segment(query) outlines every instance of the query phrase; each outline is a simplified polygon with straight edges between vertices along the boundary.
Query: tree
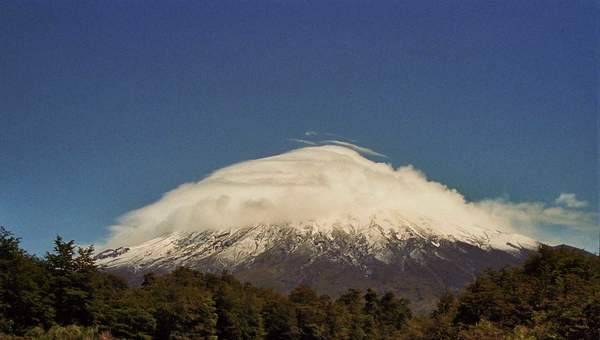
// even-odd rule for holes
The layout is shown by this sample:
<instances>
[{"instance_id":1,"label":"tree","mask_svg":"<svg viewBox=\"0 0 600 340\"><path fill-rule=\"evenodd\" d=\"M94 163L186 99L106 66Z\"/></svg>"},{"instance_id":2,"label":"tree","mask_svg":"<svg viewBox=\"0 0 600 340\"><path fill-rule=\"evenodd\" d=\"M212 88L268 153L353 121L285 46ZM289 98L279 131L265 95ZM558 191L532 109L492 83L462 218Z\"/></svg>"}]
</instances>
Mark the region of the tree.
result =
<instances>
[{"instance_id":1,"label":"tree","mask_svg":"<svg viewBox=\"0 0 600 340\"><path fill-rule=\"evenodd\" d=\"M48 280L43 266L39 260L27 254L20 246L20 239L13 236L13 234L3 227L0 227L0 332L23 334L27 328L38 325L49 326L55 314L48 296L45 291Z\"/></svg>"},{"instance_id":2,"label":"tree","mask_svg":"<svg viewBox=\"0 0 600 340\"><path fill-rule=\"evenodd\" d=\"M203 275L198 272L184 268L179 268L170 274L161 277L155 276L147 276L148 282L141 288L136 289L136 296L133 303L142 308L152 312L156 323L154 337L163 339L213 339L216 335L217 314L212 293L204 287Z\"/></svg>"},{"instance_id":3,"label":"tree","mask_svg":"<svg viewBox=\"0 0 600 340\"><path fill-rule=\"evenodd\" d=\"M265 338L268 339L277 340L298 339L300 335L297 324L294 306L286 299L282 298L275 294L270 294L266 296L266 302L262 312L265 328Z\"/></svg>"},{"instance_id":4,"label":"tree","mask_svg":"<svg viewBox=\"0 0 600 340\"><path fill-rule=\"evenodd\" d=\"M290 301L293 302L296 310L296 318L300 333L300 338L304 340L321 339L325 336L326 332L325 324L326 314L319 298L315 291L309 287L304 285L300 285L293 290L289 296Z\"/></svg>"},{"instance_id":5,"label":"tree","mask_svg":"<svg viewBox=\"0 0 600 340\"><path fill-rule=\"evenodd\" d=\"M366 339L368 334L366 333L364 328L365 324L364 305L364 301L360 291L353 289L349 289L348 291L340 296L336 302L336 303L343 307L344 312L343 313L349 332L350 339ZM373 322L372 321L370 325L371 327Z\"/></svg>"},{"instance_id":6,"label":"tree","mask_svg":"<svg viewBox=\"0 0 600 340\"><path fill-rule=\"evenodd\" d=\"M477 324L470 326L459 333L459 338L462 340L479 340L483 339L490 340L502 340L506 338L506 335L501 328L499 328L493 323L487 320L481 319Z\"/></svg>"},{"instance_id":7,"label":"tree","mask_svg":"<svg viewBox=\"0 0 600 340\"><path fill-rule=\"evenodd\" d=\"M364 296L364 317L363 324L364 331L368 338L379 338L382 336L379 332L379 328L380 326L378 318L379 310L379 301L377 293L373 290L369 288L366 292Z\"/></svg>"},{"instance_id":8,"label":"tree","mask_svg":"<svg viewBox=\"0 0 600 340\"><path fill-rule=\"evenodd\" d=\"M77 249L78 256L75 257L76 249L74 241L64 241L62 237L57 236L55 240L54 253L47 253L46 258L46 263L50 276L50 292L54 302L54 308L56 311L56 321L62 325L76 324L87 325L91 325L93 321L92 302L94 298L93 291L92 282L96 269L92 256L94 247L82 248Z\"/></svg>"},{"instance_id":9,"label":"tree","mask_svg":"<svg viewBox=\"0 0 600 340\"><path fill-rule=\"evenodd\" d=\"M225 284L218 290L216 298L216 307L218 316L217 327L217 334L220 339L259 339L264 337L264 326L261 315L259 301L252 290L248 289L240 289L238 285L231 285Z\"/></svg>"},{"instance_id":10,"label":"tree","mask_svg":"<svg viewBox=\"0 0 600 340\"><path fill-rule=\"evenodd\" d=\"M379 305L380 306L379 319L384 329L389 329L393 331L402 329L408 319L410 319L412 315L409 306L408 308L409 301L405 299L399 299L391 292L386 292L380 300Z\"/></svg>"}]
</instances>

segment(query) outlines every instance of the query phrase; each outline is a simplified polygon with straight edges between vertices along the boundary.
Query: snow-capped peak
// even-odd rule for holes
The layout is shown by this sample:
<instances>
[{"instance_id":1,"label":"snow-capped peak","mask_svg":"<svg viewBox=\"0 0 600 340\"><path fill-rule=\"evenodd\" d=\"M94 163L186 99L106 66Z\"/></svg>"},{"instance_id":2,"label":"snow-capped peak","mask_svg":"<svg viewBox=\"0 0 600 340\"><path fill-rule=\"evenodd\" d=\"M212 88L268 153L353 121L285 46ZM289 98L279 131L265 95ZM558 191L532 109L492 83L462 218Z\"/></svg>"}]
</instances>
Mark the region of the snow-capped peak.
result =
<instances>
[{"instance_id":1,"label":"snow-capped peak","mask_svg":"<svg viewBox=\"0 0 600 340\"><path fill-rule=\"evenodd\" d=\"M198 263L210 260L216 267L229 268L248 262L272 248L281 246L285 242L287 251L293 251L299 247L314 247L310 251L316 255L340 240L339 235L346 236L358 245L347 245L349 249L359 245L363 247L362 252L384 262L389 258L393 247L401 247L410 240L438 248L442 244L468 244L487 251L496 250L516 254L525 249L534 249L539 245L536 241L524 236L476 226L467 227L434 221L424 218L414 221L399 217L394 221L373 216L368 224L357 224L355 219L349 217L345 220L329 221L311 221L295 224L273 225L258 225L214 231L186 232L173 232L136 245L102 251L97 257L97 263L108 268L125 266L138 270L153 268L169 269L179 266L193 266Z\"/></svg>"}]
</instances>

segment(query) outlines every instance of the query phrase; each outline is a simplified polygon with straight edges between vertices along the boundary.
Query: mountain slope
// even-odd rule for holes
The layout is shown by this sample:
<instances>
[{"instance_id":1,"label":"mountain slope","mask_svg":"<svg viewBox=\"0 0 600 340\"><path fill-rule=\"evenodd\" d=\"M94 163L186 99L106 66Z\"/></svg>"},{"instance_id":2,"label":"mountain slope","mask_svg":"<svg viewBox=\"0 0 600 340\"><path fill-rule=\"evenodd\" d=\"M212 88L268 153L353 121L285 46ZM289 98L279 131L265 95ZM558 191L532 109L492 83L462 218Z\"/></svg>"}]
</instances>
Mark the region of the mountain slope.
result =
<instances>
[{"instance_id":1,"label":"mountain slope","mask_svg":"<svg viewBox=\"0 0 600 340\"><path fill-rule=\"evenodd\" d=\"M537 247L537 242L523 236L472 226L467 228L424 219L410 221L400 218L394 221L373 217L368 225L356 225L351 218L342 222L313 222L294 225L258 225L219 231L179 232L168 234L134 246L106 250L96 255L97 262L107 270L125 275L134 282L140 282L142 275L149 272L168 272L180 266L211 272L230 271L243 280L286 292L300 284L309 284L322 293L336 295L349 288L391 290L411 300L416 309L428 309L436 297L447 290L457 290L472 280L477 273L488 267L496 268L518 263L532 250Z\"/></svg>"}]
</instances>

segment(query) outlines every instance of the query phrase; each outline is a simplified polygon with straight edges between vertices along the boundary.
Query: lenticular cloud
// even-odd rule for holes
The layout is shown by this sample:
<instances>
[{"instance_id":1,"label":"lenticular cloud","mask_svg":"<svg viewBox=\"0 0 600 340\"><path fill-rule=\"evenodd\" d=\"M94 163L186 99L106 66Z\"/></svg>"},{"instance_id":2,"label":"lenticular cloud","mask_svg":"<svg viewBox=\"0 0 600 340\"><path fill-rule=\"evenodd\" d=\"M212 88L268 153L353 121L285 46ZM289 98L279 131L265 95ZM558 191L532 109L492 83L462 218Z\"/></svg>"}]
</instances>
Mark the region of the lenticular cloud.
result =
<instances>
[{"instance_id":1,"label":"lenticular cloud","mask_svg":"<svg viewBox=\"0 0 600 340\"><path fill-rule=\"evenodd\" d=\"M198 231L210 229L221 229L259 224L281 224L308 221L336 221L351 218L357 223L366 223L374 216L393 219L398 216L409 219L426 218L435 221L444 221L459 225L487 226L513 233L517 224L523 231L536 224L542 217L544 224L557 218L562 223L587 226L594 223L592 214L554 207L545 215L543 203L535 203L539 209L533 209L526 203L516 204L494 200L487 200L483 202L467 202L460 193L441 184L427 179L422 173L411 166L403 166L395 169L389 164L371 161L352 149L337 144L296 149L276 156L242 162L220 169L198 182L185 184L167 193L157 202L133 211L122 217L116 225L111 227L112 233L107 245L112 246L136 244L167 233L178 231ZM565 221L565 214L570 218Z\"/></svg>"}]
</instances>

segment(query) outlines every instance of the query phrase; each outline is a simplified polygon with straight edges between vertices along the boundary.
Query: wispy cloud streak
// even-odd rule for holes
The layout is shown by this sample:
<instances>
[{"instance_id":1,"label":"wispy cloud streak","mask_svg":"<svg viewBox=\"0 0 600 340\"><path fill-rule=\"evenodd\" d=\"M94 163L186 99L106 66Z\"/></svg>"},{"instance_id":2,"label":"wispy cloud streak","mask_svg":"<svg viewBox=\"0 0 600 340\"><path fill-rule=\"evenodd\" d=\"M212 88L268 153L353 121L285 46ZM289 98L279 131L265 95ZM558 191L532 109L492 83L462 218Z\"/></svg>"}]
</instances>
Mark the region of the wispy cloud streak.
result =
<instances>
[{"instance_id":1,"label":"wispy cloud streak","mask_svg":"<svg viewBox=\"0 0 600 340\"><path fill-rule=\"evenodd\" d=\"M342 137L336 134L330 133L322 133L322 135L341 138L345 140L337 139L316 140L312 140L297 138L289 138L288 140L298 143L302 144L315 146L322 145L337 145L349 148L362 154L365 155L384 158L389 158L388 156L382 153L376 151L370 148L358 145L352 140L353 143L346 141L346 140L350 140ZM313 138L321 134L313 130L309 130L304 133L305 136Z\"/></svg>"},{"instance_id":2,"label":"wispy cloud streak","mask_svg":"<svg viewBox=\"0 0 600 340\"><path fill-rule=\"evenodd\" d=\"M318 143L322 145L331 144L338 145L342 146L347 147L358 152L362 154L380 157L384 158L388 158L388 156L384 154L375 151L369 148L360 146L358 145L347 142L336 140L323 140L325 141L321 141Z\"/></svg>"},{"instance_id":3,"label":"wispy cloud streak","mask_svg":"<svg viewBox=\"0 0 600 340\"><path fill-rule=\"evenodd\" d=\"M317 143L312 141L302 139L294 138L290 138L287 140L294 142L307 145L313 145L311 146L317 145Z\"/></svg>"},{"instance_id":4,"label":"wispy cloud streak","mask_svg":"<svg viewBox=\"0 0 600 340\"><path fill-rule=\"evenodd\" d=\"M577 199L576 194L572 193L562 193L555 199L555 203L558 205L565 206L569 208L584 208L588 206L588 202L586 201L582 201Z\"/></svg>"}]
</instances>

